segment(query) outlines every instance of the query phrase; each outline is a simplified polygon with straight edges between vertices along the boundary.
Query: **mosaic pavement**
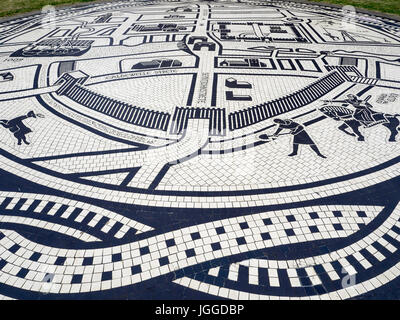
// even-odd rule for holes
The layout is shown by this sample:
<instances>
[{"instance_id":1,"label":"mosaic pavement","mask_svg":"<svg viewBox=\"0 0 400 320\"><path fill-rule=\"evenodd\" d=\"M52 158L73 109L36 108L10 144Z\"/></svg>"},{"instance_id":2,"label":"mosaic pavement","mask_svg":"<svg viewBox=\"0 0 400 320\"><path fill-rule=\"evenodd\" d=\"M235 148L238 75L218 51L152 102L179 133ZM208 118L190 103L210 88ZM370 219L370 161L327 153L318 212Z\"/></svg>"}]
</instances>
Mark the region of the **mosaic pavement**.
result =
<instances>
[{"instance_id":1,"label":"mosaic pavement","mask_svg":"<svg viewBox=\"0 0 400 320\"><path fill-rule=\"evenodd\" d=\"M0 299L336 299L399 298L400 277L400 195L399 191L400 147L400 22L326 7L285 1L195 2L165 1L125 1L84 6L0 22Z\"/></svg>"}]
</instances>

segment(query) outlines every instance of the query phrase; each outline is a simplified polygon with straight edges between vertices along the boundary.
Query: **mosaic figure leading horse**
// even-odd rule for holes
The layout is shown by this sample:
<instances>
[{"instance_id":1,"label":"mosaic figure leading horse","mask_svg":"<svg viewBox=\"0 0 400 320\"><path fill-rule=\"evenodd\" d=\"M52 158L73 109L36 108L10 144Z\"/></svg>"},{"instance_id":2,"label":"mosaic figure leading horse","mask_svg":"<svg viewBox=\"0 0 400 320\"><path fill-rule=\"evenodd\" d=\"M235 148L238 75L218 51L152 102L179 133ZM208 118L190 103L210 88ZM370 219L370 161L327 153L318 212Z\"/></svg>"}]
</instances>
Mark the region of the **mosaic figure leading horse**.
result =
<instances>
[{"instance_id":1,"label":"mosaic figure leading horse","mask_svg":"<svg viewBox=\"0 0 400 320\"><path fill-rule=\"evenodd\" d=\"M340 130L349 135L358 137L358 141L364 141L365 139L361 133L359 129L360 127L367 128L380 124L381 124L390 130L390 134L389 141L394 143L398 134L398 126L400 125L400 121L398 118L400 114L395 114L395 115L376 112L376 115L378 115L379 120L372 120L368 122L359 120L354 117L354 111L346 107L338 106L324 106L319 109L324 115L337 121L344 122L337 128ZM351 129L352 131L351 133L346 129Z\"/></svg>"}]
</instances>

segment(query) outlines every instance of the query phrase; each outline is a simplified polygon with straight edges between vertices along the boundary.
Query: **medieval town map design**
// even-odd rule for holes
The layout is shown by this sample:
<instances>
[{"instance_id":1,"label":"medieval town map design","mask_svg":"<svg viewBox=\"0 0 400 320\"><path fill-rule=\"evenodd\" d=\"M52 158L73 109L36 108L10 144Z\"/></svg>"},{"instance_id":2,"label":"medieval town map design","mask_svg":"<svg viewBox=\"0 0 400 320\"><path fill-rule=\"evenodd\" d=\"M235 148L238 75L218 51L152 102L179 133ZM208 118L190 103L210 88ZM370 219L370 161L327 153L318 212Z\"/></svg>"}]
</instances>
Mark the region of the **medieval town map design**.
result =
<instances>
[{"instance_id":1,"label":"medieval town map design","mask_svg":"<svg viewBox=\"0 0 400 320\"><path fill-rule=\"evenodd\" d=\"M355 14L336 8L286 1L125 1L86 5L54 11L54 19L46 13L0 22L0 299L359 299L396 297L400 283L400 135L400 22L363 13Z\"/></svg>"}]
</instances>

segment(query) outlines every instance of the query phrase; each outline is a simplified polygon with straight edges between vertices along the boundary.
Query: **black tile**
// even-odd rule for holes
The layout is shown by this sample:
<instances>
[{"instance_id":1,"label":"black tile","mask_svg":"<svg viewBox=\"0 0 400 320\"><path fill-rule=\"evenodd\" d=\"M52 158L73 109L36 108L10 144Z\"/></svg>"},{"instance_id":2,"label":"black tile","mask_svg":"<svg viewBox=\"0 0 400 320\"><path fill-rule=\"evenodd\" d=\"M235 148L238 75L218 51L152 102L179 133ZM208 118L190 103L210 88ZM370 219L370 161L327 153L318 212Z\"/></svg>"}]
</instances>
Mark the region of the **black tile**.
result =
<instances>
[{"instance_id":1,"label":"black tile","mask_svg":"<svg viewBox=\"0 0 400 320\"><path fill-rule=\"evenodd\" d=\"M7 263L5 260L1 259L0 260L0 270L2 270L2 269Z\"/></svg>"},{"instance_id":2,"label":"black tile","mask_svg":"<svg viewBox=\"0 0 400 320\"><path fill-rule=\"evenodd\" d=\"M71 284L77 284L82 283L83 274L82 276L82 274L75 274L77 275L73 275L71 282Z\"/></svg>"},{"instance_id":3,"label":"black tile","mask_svg":"<svg viewBox=\"0 0 400 320\"><path fill-rule=\"evenodd\" d=\"M104 272L102 273L102 277L101 281L113 280L112 279L112 271L107 271L109 272Z\"/></svg>"},{"instance_id":4,"label":"black tile","mask_svg":"<svg viewBox=\"0 0 400 320\"><path fill-rule=\"evenodd\" d=\"M262 232L261 236L263 240L270 240L271 238L270 234L267 232L263 233Z\"/></svg>"},{"instance_id":5,"label":"black tile","mask_svg":"<svg viewBox=\"0 0 400 320\"><path fill-rule=\"evenodd\" d=\"M223 228L225 227L218 227L214 230L216 230L217 234L222 234L226 233L225 229Z\"/></svg>"},{"instance_id":6,"label":"black tile","mask_svg":"<svg viewBox=\"0 0 400 320\"><path fill-rule=\"evenodd\" d=\"M211 246L214 252L215 251L220 250L221 248L221 246L219 242L215 242L217 243L212 243Z\"/></svg>"},{"instance_id":7,"label":"black tile","mask_svg":"<svg viewBox=\"0 0 400 320\"><path fill-rule=\"evenodd\" d=\"M141 266L139 265L134 265L136 266L132 266L131 269L132 275L137 274L142 272Z\"/></svg>"},{"instance_id":8,"label":"black tile","mask_svg":"<svg viewBox=\"0 0 400 320\"><path fill-rule=\"evenodd\" d=\"M342 213L340 212L342 211L333 211L334 218L335 217L343 217Z\"/></svg>"},{"instance_id":9,"label":"black tile","mask_svg":"<svg viewBox=\"0 0 400 320\"><path fill-rule=\"evenodd\" d=\"M366 213L364 212L366 211L357 211L357 215L360 217L367 217Z\"/></svg>"},{"instance_id":10,"label":"black tile","mask_svg":"<svg viewBox=\"0 0 400 320\"><path fill-rule=\"evenodd\" d=\"M290 215L286 216L287 221L290 222L296 221L295 217L293 216L295 215Z\"/></svg>"},{"instance_id":11,"label":"black tile","mask_svg":"<svg viewBox=\"0 0 400 320\"><path fill-rule=\"evenodd\" d=\"M96 213L90 211L85 217L82 221L81 224L86 225L96 216Z\"/></svg>"},{"instance_id":12,"label":"black tile","mask_svg":"<svg viewBox=\"0 0 400 320\"><path fill-rule=\"evenodd\" d=\"M221 287L224 287L225 283L225 279L221 277L216 277L218 278L214 278L214 285Z\"/></svg>"},{"instance_id":13,"label":"black tile","mask_svg":"<svg viewBox=\"0 0 400 320\"><path fill-rule=\"evenodd\" d=\"M12 210L16 211L20 210L20 209L22 206L27 200L26 198L21 198L17 203Z\"/></svg>"},{"instance_id":14,"label":"black tile","mask_svg":"<svg viewBox=\"0 0 400 320\"><path fill-rule=\"evenodd\" d=\"M117 232L121 229L123 225L122 223L117 221L111 228L111 229L106 233L110 236L114 237Z\"/></svg>"},{"instance_id":15,"label":"black tile","mask_svg":"<svg viewBox=\"0 0 400 320\"><path fill-rule=\"evenodd\" d=\"M242 230L250 228L249 227L247 222L241 222L243 223L239 223L239 225Z\"/></svg>"},{"instance_id":16,"label":"black tile","mask_svg":"<svg viewBox=\"0 0 400 320\"><path fill-rule=\"evenodd\" d=\"M181 270L176 270L178 271L174 271L175 277L175 279L178 279L184 277L184 272Z\"/></svg>"},{"instance_id":17,"label":"black tile","mask_svg":"<svg viewBox=\"0 0 400 320\"><path fill-rule=\"evenodd\" d=\"M321 245L320 247L319 245L319 253L322 254L326 254L330 252L329 248L325 245Z\"/></svg>"},{"instance_id":18,"label":"black tile","mask_svg":"<svg viewBox=\"0 0 400 320\"><path fill-rule=\"evenodd\" d=\"M398 227L394 225L391 229L395 232L395 233L400 234L400 228L398 228ZM400 222L400 219L399 220Z\"/></svg>"},{"instance_id":19,"label":"black tile","mask_svg":"<svg viewBox=\"0 0 400 320\"><path fill-rule=\"evenodd\" d=\"M341 224L333 224L334 229L338 231L339 230L343 230L343 228Z\"/></svg>"},{"instance_id":20,"label":"black tile","mask_svg":"<svg viewBox=\"0 0 400 320\"><path fill-rule=\"evenodd\" d=\"M93 265L93 257L85 257L82 264L83 266L92 265Z\"/></svg>"},{"instance_id":21,"label":"black tile","mask_svg":"<svg viewBox=\"0 0 400 320\"><path fill-rule=\"evenodd\" d=\"M79 215L83 210L84 209L79 208L75 208L72 212L68 217L67 219L71 221L74 221Z\"/></svg>"},{"instance_id":22,"label":"black tile","mask_svg":"<svg viewBox=\"0 0 400 320\"><path fill-rule=\"evenodd\" d=\"M172 237L172 239L166 240L165 242L167 246L167 247L171 247L176 245L175 241Z\"/></svg>"},{"instance_id":23,"label":"black tile","mask_svg":"<svg viewBox=\"0 0 400 320\"><path fill-rule=\"evenodd\" d=\"M29 260L34 261L36 261L37 262L41 256L41 254L37 252L34 252L29 259Z\"/></svg>"},{"instance_id":24,"label":"black tile","mask_svg":"<svg viewBox=\"0 0 400 320\"><path fill-rule=\"evenodd\" d=\"M167 256L165 257L163 257L159 259L160 266L163 266L169 264L169 260Z\"/></svg>"},{"instance_id":25,"label":"black tile","mask_svg":"<svg viewBox=\"0 0 400 320\"><path fill-rule=\"evenodd\" d=\"M321 295L327 293L326 289L321 285L317 285L315 286L314 287L315 291L319 294L317 295Z\"/></svg>"},{"instance_id":26,"label":"black tile","mask_svg":"<svg viewBox=\"0 0 400 320\"><path fill-rule=\"evenodd\" d=\"M195 233L191 233L191 237L193 241L201 238L200 233L198 232L193 232Z\"/></svg>"},{"instance_id":27,"label":"black tile","mask_svg":"<svg viewBox=\"0 0 400 320\"><path fill-rule=\"evenodd\" d=\"M294 236L295 235L294 230L290 228L291 229L285 229L285 231L288 237L289 236Z\"/></svg>"},{"instance_id":28,"label":"black tile","mask_svg":"<svg viewBox=\"0 0 400 320\"><path fill-rule=\"evenodd\" d=\"M238 276L237 281L240 283L249 283L249 268L245 266L241 265L239 265Z\"/></svg>"},{"instance_id":29,"label":"black tile","mask_svg":"<svg viewBox=\"0 0 400 320\"><path fill-rule=\"evenodd\" d=\"M303 278L308 277L307 273L304 268L297 268L296 271L299 278Z\"/></svg>"},{"instance_id":30,"label":"black tile","mask_svg":"<svg viewBox=\"0 0 400 320\"><path fill-rule=\"evenodd\" d=\"M112 257L112 262L117 262L122 260L122 256L121 253L115 253L117 254L113 254Z\"/></svg>"},{"instance_id":31,"label":"black tile","mask_svg":"<svg viewBox=\"0 0 400 320\"><path fill-rule=\"evenodd\" d=\"M263 219L264 224L267 225L272 225L273 224L270 218L265 218L267 219Z\"/></svg>"},{"instance_id":32,"label":"black tile","mask_svg":"<svg viewBox=\"0 0 400 320\"><path fill-rule=\"evenodd\" d=\"M185 276L189 277L193 276L194 272L193 267L191 266L189 266L181 270L184 272Z\"/></svg>"},{"instance_id":33,"label":"black tile","mask_svg":"<svg viewBox=\"0 0 400 320\"><path fill-rule=\"evenodd\" d=\"M195 264L194 266L193 264L193 269L195 272L196 273L202 273L204 271L201 265L202 264Z\"/></svg>"},{"instance_id":34,"label":"black tile","mask_svg":"<svg viewBox=\"0 0 400 320\"><path fill-rule=\"evenodd\" d=\"M61 215L70 207L66 205L62 205L54 214L53 216L56 217L61 217ZM40 201L36 204L35 203L36 199L29 208L30 209L27 209L32 211L39 205Z\"/></svg>"},{"instance_id":35,"label":"black tile","mask_svg":"<svg viewBox=\"0 0 400 320\"><path fill-rule=\"evenodd\" d=\"M9 252L15 253L22 247L17 244L15 244L7 250L11 251Z\"/></svg>"},{"instance_id":36,"label":"black tile","mask_svg":"<svg viewBox=\"0 0 400 320\"><path fill-rule=\"evenodd\" d=\"M55 204L54 202L48 202L45 206L41 211L40 214L44 215L48 214L48 213Z\"/></svg>"},{"instance_id":37,"label":"black tile","mask_svg":"<svg viewBox=\"0 0 400 320\"><path fill-rule=\"evenodd\" d=\"M310 281L309 277L305 276L307 277L300 277L299 275L299 278L300 282L303 287L312 286L311 279Z\"/></svg>"},{"instance_id":38,"label":"black tile","mask_svg":"<svg viewBox=\"0 0 400 320\"><path fill-rule=\"evenodd\" d=\"M311 281L307 274L306 270L303 268L298 268L300 269L296 269L297 274L299 278L300 282L303 287L307 287L312 285Z\"/></svg>"},{"instance_id":39,"label":"black tile","mask_svg":"<svg viewBox=\"0 0 400 320\"><path fill-rule=\"evenodd\" d=\"M314 288L315 287L309 286L305 287L304 286L305 291L308 296L311 296L316 295L316 292Z\"/></svg>"},{"instance_id":40,"label":"black tile","mask_svg":"<svg viewBox=\"0 0 400 320\"><path fill-rule=\"evenodd\" d=\"M242 245L247 243L245 239L245 237L238 237L240 238L236 238L237 243L238 245Z\"/></svg>"},{"instance_id":41,"label":"black tile","mask_svg":"<svg viewBox=\"0 0 400 320\"><path fill-rule=\"evenodd\" d=\"M25 268L21 268L19 272L18 272L16 276L22 278L26 278L24 277L28 274L29 270Z\"/></svg>"},{"instance_id":42,"label":"black tile","mask_svg":"<svg viewBox=\"0 0 400 320\"><path fill-rule=\"evenodd\" d=\"M99 220L99 222L93 227L99 230L101 230L104 226L110 219L104 216Z\"/></svg>"},{"instance_id":43,"label":"black tile","mask_svg":"<svg viewBox=\"0 0 400 320\"><path fill-rule=\"evenodd\" d=\"M150 253L149 248L148 246L140 248L139 247L140 254L143 255L148 254Z\"/></svg>"},{"instance_id":44,"label":"black tile","mask_svg":"<svg viewBox=\"0 0 400 320\"><path fill-rule=\"evenodd\" d=\"M204 282L205 278L205 274L203 273L196 273L194 279L200 282Z\"/></svg>"},{"instance_id":45,"label":"black tile","mask_svg":"<svg viewBox=\"0 0 400 320\"><path fill-rule=\"evenodd\" d=\"M315 233L319 232L319 230L317 226L309 226L309 228L310 232Z\"/></svg>"},{"instance_id":46,"label":"black tile","mask_svg":"<svg viewBox=\"0 0 400 320\"><path fill-rule=\"evenodd\" d=\"M314 267L314 271L315 270L317 274L321 274L326 273L326 272L323 266L321 265L315 265Z\"/></svg>"},{"instance_id":47,"label":"black tile","mask_svg":"<svg viewBox=\"0 0 400 320\"><path fill-rule=\"evenodd\" d=\"M57 258L54 264L57 265L64 265L65 261L66 261L66 257L57 257Z\"/></svg>"},{"instance_id":48,"label":"black tile","mask_svg":"<svg viewBox=\"0 0 400 320\"><path fill-rule=\"evenodd\" d=\"M8 197L0 204L0 208L3 209L5 209L8 205L13 199L13 198Z\"/></svg>"},{"instance_id":49,"label":"black tile","mask_svg":"<svg viewBox=\"0 0 400 320\"><path fill-rule=\"evenodd\" d=\"M317 212L310 212L309 214L311 219L318 219L319 217Z\"/></svg>"}]
</instances>

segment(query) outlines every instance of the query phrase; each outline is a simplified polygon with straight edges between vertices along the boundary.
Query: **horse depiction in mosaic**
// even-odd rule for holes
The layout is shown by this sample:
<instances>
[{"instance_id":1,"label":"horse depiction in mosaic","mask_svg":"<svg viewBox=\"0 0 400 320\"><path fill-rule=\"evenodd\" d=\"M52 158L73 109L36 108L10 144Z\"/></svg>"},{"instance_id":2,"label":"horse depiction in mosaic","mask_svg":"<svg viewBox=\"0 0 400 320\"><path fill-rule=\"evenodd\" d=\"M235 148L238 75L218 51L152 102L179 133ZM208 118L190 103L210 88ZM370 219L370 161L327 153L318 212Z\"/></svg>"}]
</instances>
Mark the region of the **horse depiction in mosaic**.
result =
<instances>
[{"instance_id":1,"label":"horse depiction in mosaic","mask_svg":"<svg viewBox=\"0 0 400 320\"><path fill-rule=\"evenodd\" d=\"M390 130L390 134L389 141L394 143L398 134L398 126L400 125L399 114L387 114L379 112L375 112L376 118L372 119L369 121L362 121L354 116L355 112L348 108L340 106L331 106L327 105L322 107L319 109L324 115L337 121L344 122L337 128L340 130L349 135L358 137L358 141L364 141L365 139L361 133L359 129L361 127L365 128L369 128L379 124L381 124ZM347 130L348 128L352 130L352 133Z\"/></svg>"}]
</instances>

